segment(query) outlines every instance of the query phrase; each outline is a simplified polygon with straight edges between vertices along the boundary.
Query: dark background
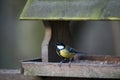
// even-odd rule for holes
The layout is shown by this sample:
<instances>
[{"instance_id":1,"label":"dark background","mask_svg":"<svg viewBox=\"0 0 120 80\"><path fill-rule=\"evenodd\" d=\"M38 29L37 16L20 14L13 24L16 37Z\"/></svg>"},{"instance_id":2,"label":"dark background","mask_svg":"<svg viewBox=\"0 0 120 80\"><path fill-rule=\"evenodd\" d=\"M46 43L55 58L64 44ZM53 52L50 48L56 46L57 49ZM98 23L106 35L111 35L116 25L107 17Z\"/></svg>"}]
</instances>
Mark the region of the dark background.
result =
<instances>
[{"instance_id":1,"label":"dark background","mask_svg":"<svg viewBox=\"0 0 120 80\"><path fill-rule=\"evenodd\" d=\"M20 22L19 17L25 4L27 0L0 0L0 69L16 69L20 68L20 61L23 60L29 59L38 58L40 57L41 49L41 43L43 35L44 30L43 23L42 25L41 21L21 21Z\"/></svg>"}]
</instances>

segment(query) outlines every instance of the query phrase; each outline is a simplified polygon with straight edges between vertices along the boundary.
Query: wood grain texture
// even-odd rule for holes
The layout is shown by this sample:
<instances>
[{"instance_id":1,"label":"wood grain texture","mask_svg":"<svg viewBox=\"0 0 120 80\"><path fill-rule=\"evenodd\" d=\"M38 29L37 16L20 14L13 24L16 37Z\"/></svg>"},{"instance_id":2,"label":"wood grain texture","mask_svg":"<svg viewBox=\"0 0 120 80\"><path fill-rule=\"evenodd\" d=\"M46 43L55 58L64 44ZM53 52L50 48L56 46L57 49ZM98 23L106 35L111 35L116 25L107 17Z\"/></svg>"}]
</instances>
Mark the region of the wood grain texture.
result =
<instances>
[{"instance_id":1,"label":"wood grain texture","mask_svg":"<svg viewBox=\"0 0 120 80\"><path fill-rule=\"evenodd\" d=\"M76 63L72 63L70 68L68 65L68 63L63 63L61 67L58 66L59 63L52 63L36 62L22 62L22 64L24 71L24 75L28 75L41 76L58 77L78 77L93 78L120 78L120 65L118 64L119 65L115 65L107 64L109 65L99 64L100 65L96 64L88 64Z\"/></svg>"},{"instance_id":2,"label":"wood grain texture","mask_svg":"<svg viewBox=\"0 0 120 80\"><path fill-rule=\"evenodd\" d=\"M48 52L49 54L48 48L50 39L51 39L52 34L51 30L52 32L51 27L48 22L49 21L43 21L45 29L45 33L44 37L41 48L42 48L42 61L44 62L48 62Z\"/></svg>"},{"instance_id":3,"label":"wood grain texture","mask_svg":"<svg viewBox=\"0 0 120 80\"><path fill-rule=\"evenodd\" d=\"M87 20L91 19L95 20L104 19L109 19L116 20L120 19L120 0L28 0L28 1L21 15L20 19L34 19L55 20L62 20L60 19L69 20Z\"/></svg>"},{"instance_id":4,"label":"wood grain texture","mask_svg":"<svg viewBox=\"0 0 120 80\"><path fill-rule=\"evenodd\" d=\"M26 76L22 74L20 74L20 70L16 69L0 69L0 80L44 80L40 77L34 76Z\"/></svg>"},{"instance_id":5,"label":"wood grain texture","mask_svg":"<svg viewBox=\"0 0 120 80\"><path fill-rule=\"evenodd\" d=\"M72 45L72 40L71 35L69 29L69 21L62 21L58 20L60 21L43 21L45 28L45 32L44 39L42 45L42 61L45 62L53 62L60 61L60 57L56 54L56 50L55 46L56 42L63 42L67 44Z\"/></svg>"},{"instance_id":6,"label":"wood grain texture","mask_svg":"<svg viewBox=\"0 0 120 80\"><path fill-rule=\"evenodd\" d=\"M43 56L42 56L42 60L46 62L53 62L60 61L61 58L56 54L56 47L55 46L56 42L62 42L69 45L72 45L72 40L71 35L69 29L69 21L63 21L60 20L56 21L44 21L45 29L46 27L45 35L45 39L43 41L43 45L45 46L42 46L42 55L45 55Z\"/></svg>"}]
</instances>

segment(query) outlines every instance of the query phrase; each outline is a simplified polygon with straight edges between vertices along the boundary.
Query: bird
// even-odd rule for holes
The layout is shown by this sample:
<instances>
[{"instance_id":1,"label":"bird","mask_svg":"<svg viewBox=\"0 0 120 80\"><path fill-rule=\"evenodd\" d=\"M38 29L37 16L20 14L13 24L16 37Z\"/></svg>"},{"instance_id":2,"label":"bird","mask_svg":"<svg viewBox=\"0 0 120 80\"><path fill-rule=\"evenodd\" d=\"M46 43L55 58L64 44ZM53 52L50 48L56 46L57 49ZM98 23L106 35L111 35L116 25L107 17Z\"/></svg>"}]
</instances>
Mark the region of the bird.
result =
<instances>
[{"instance_id":1,"label":"bird","mask_svg":"<svg viewBox=\"0 0 120 80\"><path fill-rule=\"evenodd\" d=\"M63 58L62 62L61 60L59 66L61 66L64 61L68 60L69 62L69 68L71 66L71 62L74 56L74 55L79 54L86 54L84 52L80 52L73 48L69 46L64 44L65 43L59 42L57 42L56 45L56 52L59 56Z\"/></svg>"}]
</instances>

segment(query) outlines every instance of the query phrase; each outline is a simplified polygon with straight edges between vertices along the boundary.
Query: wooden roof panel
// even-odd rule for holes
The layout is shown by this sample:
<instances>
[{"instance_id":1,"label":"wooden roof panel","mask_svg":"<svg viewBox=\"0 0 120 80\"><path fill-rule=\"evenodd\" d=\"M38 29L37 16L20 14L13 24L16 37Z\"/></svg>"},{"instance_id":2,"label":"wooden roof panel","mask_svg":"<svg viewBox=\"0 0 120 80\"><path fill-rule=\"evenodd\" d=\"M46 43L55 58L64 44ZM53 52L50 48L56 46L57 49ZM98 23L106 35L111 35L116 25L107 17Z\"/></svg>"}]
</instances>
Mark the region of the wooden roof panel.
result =
<instances>
[{"instance_id":1,"label":"wooden roof panel","mask_svg":"<svg viewBox=\"0 0 120 80\"><path fill-rule=\"evenodd\" d=\"M74 20L91 19L120 19L120 0L28 0L26 6L25 4L25 8L24 8L22 13L20 17L20 19L43 19L48 20L46 19L55 20L65 19L70 20Z\"/></svg>"}]
</instances>

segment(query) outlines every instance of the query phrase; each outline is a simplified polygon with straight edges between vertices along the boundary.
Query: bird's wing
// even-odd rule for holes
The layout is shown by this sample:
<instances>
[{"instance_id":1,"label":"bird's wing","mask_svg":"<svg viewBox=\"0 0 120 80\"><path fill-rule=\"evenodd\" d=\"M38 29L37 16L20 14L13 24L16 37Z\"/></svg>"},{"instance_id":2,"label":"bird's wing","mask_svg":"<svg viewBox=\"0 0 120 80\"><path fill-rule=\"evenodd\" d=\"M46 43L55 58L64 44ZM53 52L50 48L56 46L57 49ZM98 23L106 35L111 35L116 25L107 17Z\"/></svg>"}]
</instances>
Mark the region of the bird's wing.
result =
<instances>
[{"instance_id":1,"label":"bird's wing","mask_svg":"<svg viewBox=\"0 0 120 80\"><path fill-rule=\"evenodd\" d=\"M78 51L77 50L73 48L69 48L69 52L82 55L87 55L87 53L86 52L82 52Z\"/></svg>"},{"instance_id":2,"label":"bird's wing","mask_svg":"<svg viewBox=\"0 0 120 80\"><path fill-rule=\"evenodd\" d=\"M79 53L79 51L78 51L73 48L69 48L69 52L74 53Z\"/></svg>"}]
</instances>

